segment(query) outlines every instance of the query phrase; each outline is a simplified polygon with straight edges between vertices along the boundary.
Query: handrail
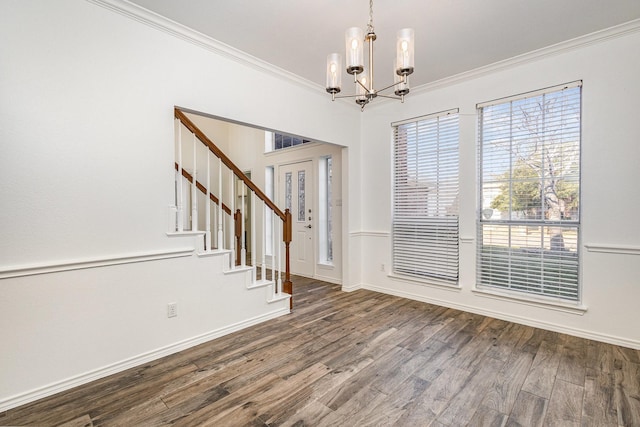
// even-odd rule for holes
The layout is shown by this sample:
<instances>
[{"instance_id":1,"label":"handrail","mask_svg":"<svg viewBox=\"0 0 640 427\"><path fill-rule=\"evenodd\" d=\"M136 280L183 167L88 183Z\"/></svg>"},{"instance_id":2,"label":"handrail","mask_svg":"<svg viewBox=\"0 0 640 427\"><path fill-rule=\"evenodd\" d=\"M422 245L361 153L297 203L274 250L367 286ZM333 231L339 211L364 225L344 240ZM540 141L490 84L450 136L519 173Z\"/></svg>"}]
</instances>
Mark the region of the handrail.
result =
<instances>
[{"instance_id":1,"label":"handrail","mask_svg":"<svg viewBox=\"0 0 640 427\"><path fill-rule=\"evenodd\" d=\"M283 221L282 238L285 248L285 279L282 285L282 291L291 295L289 302L290 309L293 309L293 285L291 280L290 267L290 244L292 240L292 216L289 209L281 210L218 148L179 108L174 107L174 117L177 119L188 129L229 169L259 198ZM242 220L239 210L234 216L236 231L233 233L238 237L238 232L237 228ZM193 177L182 168L182 175L193 183ZM203 185L196 181L196 187L202 192L206 194L207 190ZM231 215L231 209L222 203L224 211ZM210 193L210 198L217 204L219 199ZM181 166L176 163L176 169L179 170Z\"/></svg>"},{"instance_id":2,"label":"handrail","mask_svg":"<svg viewBox=\"0 0 640 427\"><path fill-rule=\"evenodd\" d=\"M207 188L202 184L196 180L196 188L206 195L207 193ZM191 183L193 183L193 179L192 175L188 173L185 169L182 169L182 176L187 179ZM213 193L209 192L210 200L217 204L219 203L219 200ZM227 214L231 215L231 210L226 204L222 203L222 208ZM175 169L178 171L180 168L178 164L179 163L175 163Z\"/></svg>"},{"instance_id":3,"label":"handrail","mask_svg":"<svg viewBox=\"0 0 640 427\"><path fill-rule=\"evenodd\" d=\"M244 182L247 187L251 190L284 221L286 221L285 213L278 208L238 167L197 127L183 112L176 107L174 110L174 116L188 129L204 144L208 147L210 151L214 153L229 169L233 171L236 176Z\"/></svg>"}]
</instances>

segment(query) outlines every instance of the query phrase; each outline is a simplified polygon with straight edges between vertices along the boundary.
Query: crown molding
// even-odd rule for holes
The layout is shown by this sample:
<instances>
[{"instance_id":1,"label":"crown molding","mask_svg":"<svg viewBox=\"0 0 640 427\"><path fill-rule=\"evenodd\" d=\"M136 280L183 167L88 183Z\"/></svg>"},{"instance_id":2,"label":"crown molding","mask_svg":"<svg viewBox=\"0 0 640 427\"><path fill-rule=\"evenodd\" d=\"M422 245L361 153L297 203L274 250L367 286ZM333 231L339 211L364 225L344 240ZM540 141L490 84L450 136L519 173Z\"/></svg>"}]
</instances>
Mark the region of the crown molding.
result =
<instances>
[{"instance_id":1,"label":"crown molding","mask_svg":"<svg viewBox=\"0 0 640 427\"><path fill-rule=\"evenodd\" d=\"M112 11L227 58L239 63L288 81L310 90L321 93L325 92L324 87L233 47L126 0L85 0ZM520 55L412 88L410 93L415 94L432 91L444 87L474 79L482 76L574 50L640 31L640 18L622 24L542 48ZM387 104L384 99L379 105Z\"/></svg>"},{"instance_id":2,"label":"crown molding","mask_svg":"<svg viewBox=\"0 0 640 427\"><path fill-rule=\"evenodd\" d=\"M622 24L581 36L529 52L484 66L419 86L411 90L412 94L431 91L455 84L471 80L485 75L509 69L524 64L533 62L581 48L631 34L640 31L640 19L636 19Z\"/></svg>"},{"instance_id":3,"label":"crown molding","mask_svg":"<svg viewBox=\"0 0 640 427\"><path fill-rule=\"evenodd\" d=\"M324 93L324 87L242 51L156 13L126 0L85 0L91 3L107 9L195 45L241 64L291 82L308 89Z\"/></svg>"}]
</instances>

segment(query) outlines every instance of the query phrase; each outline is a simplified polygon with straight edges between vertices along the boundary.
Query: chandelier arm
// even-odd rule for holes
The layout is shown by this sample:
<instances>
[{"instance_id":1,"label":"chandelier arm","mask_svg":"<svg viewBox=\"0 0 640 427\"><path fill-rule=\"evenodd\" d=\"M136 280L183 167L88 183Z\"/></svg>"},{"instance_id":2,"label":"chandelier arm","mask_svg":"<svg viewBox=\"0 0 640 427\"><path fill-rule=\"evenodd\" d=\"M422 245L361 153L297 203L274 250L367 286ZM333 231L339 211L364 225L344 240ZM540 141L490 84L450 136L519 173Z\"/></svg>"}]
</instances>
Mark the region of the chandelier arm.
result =
<instances>
[{"instance_id":1,"label":"chandelier arm","mask_svg":"<svg viewBox=\"0 0 640 427\"><path fill-rule=\"evenodd\" d=\"M358 84L368 92L369 92L369 88L362 83L361 81L356 78L354 82Z\"/></svg>"},{"instance_id":2,"label":"chandelier arm","mask_svg":"<svg viewBox=\"0 0 640 427\"><path fill-rule=\"evenodd\" d=\"M402 100L403 98L398 96L384 95L379 94L376 96L391 99L398 100Z\"/></svg>"},{"instance_id":3,"label":"chandelier arm","mask_svg":"<svg viewBox=\"0 0 640 427\"><path fill-rule=\"evenodd\" d=\"M337 95L336 94L335 99L346 98L353 98L360 97L363 95L352 94L354 95Z\"/></svg>"},{"instance_id":4,"label":"chandelier arm","mask_svg":"<svg viewBox=\"0 0 640 427\"><path fill-rule=\"evenodd\" d=\"M400 84L405 83L404 79L381 89L377 91L379 93L386 90L394 87ZM379 96L381 96L380 94Z\"/></svg>"}]
</instances>

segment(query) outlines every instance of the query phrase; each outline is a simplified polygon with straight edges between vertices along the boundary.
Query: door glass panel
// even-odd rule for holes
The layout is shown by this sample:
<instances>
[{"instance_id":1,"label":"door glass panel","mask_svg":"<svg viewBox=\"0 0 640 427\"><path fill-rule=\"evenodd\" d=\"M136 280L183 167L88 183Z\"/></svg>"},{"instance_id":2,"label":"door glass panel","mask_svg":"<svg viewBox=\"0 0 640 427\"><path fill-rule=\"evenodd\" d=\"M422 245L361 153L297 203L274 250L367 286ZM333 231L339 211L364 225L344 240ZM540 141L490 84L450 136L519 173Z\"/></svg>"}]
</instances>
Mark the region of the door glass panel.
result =
<instances>
[{"instance_id":1,"label":"door glass panel","mask_svg":"<svg viewBox=\"0 0 640 427\"><path fill-rule=\"evenodd\" d=\"M305 171L298 171L298 221L305 221Z\"/></svg>"},{"instance_id":2,"label":"door glass panel","mask_svg":"<svg viewBox=\"0 0 640 427\"><path fill-rule=\"evenodd\" d=\"M285 209L289 209L291 212L292 204L292 173L288 171L285 175Z\"/></svg>"}]
</instances>

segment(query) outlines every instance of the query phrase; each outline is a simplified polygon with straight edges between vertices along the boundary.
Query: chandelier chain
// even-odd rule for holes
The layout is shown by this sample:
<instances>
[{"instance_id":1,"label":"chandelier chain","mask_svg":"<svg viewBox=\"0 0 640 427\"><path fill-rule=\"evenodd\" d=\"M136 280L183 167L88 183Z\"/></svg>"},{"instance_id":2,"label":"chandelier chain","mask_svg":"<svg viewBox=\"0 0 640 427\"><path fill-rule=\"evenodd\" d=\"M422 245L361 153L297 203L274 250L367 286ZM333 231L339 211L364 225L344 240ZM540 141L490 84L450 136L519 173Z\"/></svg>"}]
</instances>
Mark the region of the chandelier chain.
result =
<instances>
[{"instance_id":1,"label":"chandelier chain","mask_svg":"<svg viewBox=\"0 0 640 427\"><path fill-rule=\"evenodd\" d=\"M373 0L370 0L369 3L370 3L370 7L369 20L367 26L367 33L374 33L373 18Z\"/></svg>"}]
</instances>

